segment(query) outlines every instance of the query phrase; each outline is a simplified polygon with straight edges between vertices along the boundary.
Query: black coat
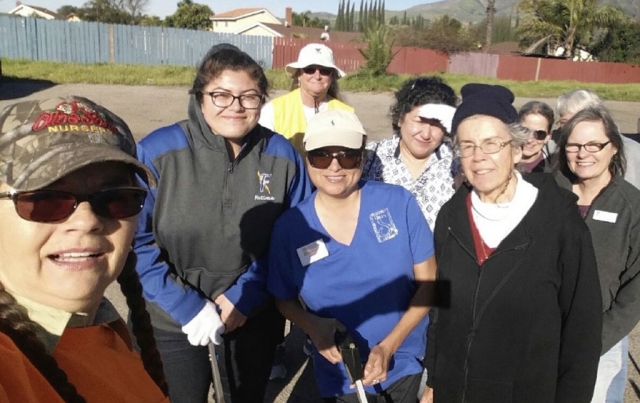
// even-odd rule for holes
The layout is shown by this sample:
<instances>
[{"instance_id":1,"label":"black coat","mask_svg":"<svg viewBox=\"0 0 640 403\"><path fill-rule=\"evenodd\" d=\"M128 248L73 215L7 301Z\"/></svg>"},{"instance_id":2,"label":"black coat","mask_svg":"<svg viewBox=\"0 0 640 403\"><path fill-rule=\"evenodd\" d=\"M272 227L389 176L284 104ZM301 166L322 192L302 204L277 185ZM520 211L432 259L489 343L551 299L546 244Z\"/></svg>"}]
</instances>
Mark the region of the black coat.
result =
<instances>
[{"instance_id":1,"label":"black coat","mask_svg":"<svg viewBox=\"0 0 640 403\"><path fill-rule=\"evenodd\" d=\"M536 201L520 223L501 243L481 267L477 264L475 249L466 207L466 198L470 190L463 186L441 210L436 221L435 238L439 280L450 282L451 294L450 307L434 310L431 316L427 360L429 383L434 389L435 403L462 402L494 403L511 402L590 402L593 391L600 352L601 332L601 298L595 257L588 228L578 213L575 195L558 187L549 174L531 174L524 178L539 189Z\"/></svg>"}]
</instances>

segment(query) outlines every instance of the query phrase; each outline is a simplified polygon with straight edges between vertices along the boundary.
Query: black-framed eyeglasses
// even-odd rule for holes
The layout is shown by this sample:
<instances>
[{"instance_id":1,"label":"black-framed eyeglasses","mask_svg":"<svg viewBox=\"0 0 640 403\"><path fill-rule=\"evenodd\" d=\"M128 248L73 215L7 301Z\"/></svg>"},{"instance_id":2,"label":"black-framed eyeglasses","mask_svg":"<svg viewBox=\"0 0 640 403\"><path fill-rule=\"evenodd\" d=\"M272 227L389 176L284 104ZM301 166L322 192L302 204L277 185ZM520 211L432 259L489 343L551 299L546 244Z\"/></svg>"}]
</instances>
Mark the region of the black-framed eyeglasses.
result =
<instances>
[{"instance_id":1,"label":"black-framed eyeglasses","mask_svg":"<svg viewBox=\"0 0 640 403\"><path fill-rule=\"evenodd\" d=\"M493 154L497 153L512 142L513 140L506 141L502 142L497 140L488 140L478 145L469 143L465 143L457 146L456 149L460 157L464 158L472 156L475 152L476 148L478 148L485 154Z\"/></svg>"},{"instance_id":2,"label":"black-framed eyeglasses","mask_svg":"<svg viewBox=\"0 0 640 403\"><path fill-rule=\"evenodd\" d=\"M612 141L606 141L608 142L600 143L590 142L585 144L571 143L567 143L565 146L565 152L570 153L578 153L582 147L588 152L593 153L599 152Z\"/></svg>"},{"instance_id":3,"label":"black-framed eyeglasses","mask_svg":"<svg viewBox=\"0 0 640 403\"><path fill-rule=\"evenodd\" d=\"M63 220L71 216L81 202L87 201L96 215L106 218L115 219L123 219L137 215L142 210L147 191L136 187L121 187L103 190L87 195L78 195L65 191L49 189L21 192L8 192L0 193L0 199L11 199L19 216L28 221L47 223Z\"/></svg>"},{"instance_id":4,"label":"black-framed eyeglasses","mask_svg":"<svg viewBox=\"0 0 640 403\"><path fill-rule=\"evenodd\" d=\"M344 169L353 169L359 167L362 161L363 153L362 149L354 150L356 149L343 150L336 152L331 152L321 149L307 151L307 158L311 166L318 169L327 169L332 163L333 159L337 159L339 166Z\"/></svg>"},{"instance_id":5,"label":"black-framed eyeglasses","mask_svg":"<svg viewBox=\"0 0 640 403\"><path fill-rule=\"evenodd\" d=\"M237 99L241 107L245 109L258 109L262 104L264 99L263 95L257 94L244 94L237 96L227 92L216 91L212 92L202 92L206 95L209 95L214 105L221 108L226 108L231 106L234 102Z\"/></svg>"},{"instance_id":6,"label":"black-framed eyeglasses","mask_svg":"<svg viewBox=\"0 0 640 403\"><path fill-rule=\"evenodd\" d=\"M543 130L537 130L529 129L529 131L532 135L533 134L534 139L541 141L545 139L547 137L548 133L547 131Z\"/></svg>"},{"instance_id":7,"label":"black-framed eyeglasses","mask_svg":"<svg viewBox=\"0 0 640 403\"><path fill-rule=\"evenodd\" d=\"M333 70L332 68L323 67L321 66L320 66L313 65L302 68L302 71L306 74L311 75L315 74L316 71L319 71L322 76L328 76L332 74Z\"/></svg>"}]
</instances>

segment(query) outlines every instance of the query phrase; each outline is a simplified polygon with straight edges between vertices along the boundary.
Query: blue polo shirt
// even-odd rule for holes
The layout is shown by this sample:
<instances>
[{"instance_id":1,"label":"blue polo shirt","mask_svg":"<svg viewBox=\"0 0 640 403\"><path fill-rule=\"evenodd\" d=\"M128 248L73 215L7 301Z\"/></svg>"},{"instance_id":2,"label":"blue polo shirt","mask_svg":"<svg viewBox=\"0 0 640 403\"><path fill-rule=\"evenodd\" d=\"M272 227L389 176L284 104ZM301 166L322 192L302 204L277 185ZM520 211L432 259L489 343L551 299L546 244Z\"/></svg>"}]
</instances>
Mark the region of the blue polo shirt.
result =
<instances>
[{"instance_id":1,"label":"blue polo shirt","mask_svg":"<svg viewBox=\"0 0 640 403\"><path fill-rule=\"evenodd\" d=\"M350 245L342 244L331 238L320 222L315 210L316 193L285 213L277 220L272 237L267 288L276 298L284 300L302 297L310 312L321 317L334 318L344 324L358 346L364 366L371 348L384 339L396 325L406 310L417 288L413 269L415 264L427 261L434 253L432 233L413 195L402 187L373 181L361 181L361 203L356 230ZM368 393L378 393L403 377L421 372L426 340L426 317L410 333L391 360L387 380L376 386L365 388ZM322 397L330 397L353 393L343 362L333 365L315 351L314 363L317 382Z\"/></svg>"}]
</instances>

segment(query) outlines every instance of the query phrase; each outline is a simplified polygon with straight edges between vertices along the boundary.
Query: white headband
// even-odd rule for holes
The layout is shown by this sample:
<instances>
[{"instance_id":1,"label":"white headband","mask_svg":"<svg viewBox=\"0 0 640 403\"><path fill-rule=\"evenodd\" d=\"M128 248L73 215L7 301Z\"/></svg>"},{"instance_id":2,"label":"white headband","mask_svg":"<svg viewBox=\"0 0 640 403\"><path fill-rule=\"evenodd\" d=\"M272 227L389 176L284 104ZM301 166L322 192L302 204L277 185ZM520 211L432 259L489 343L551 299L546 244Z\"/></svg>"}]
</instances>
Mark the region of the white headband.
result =
<instances>
[{"instance_id":1,"label":"white headband","mask_svg":"<svg viewBox=\"0 0 640 403\"><path fill-rule=\"evenodd\" d=\"M456 108L445 104L426 104L420 107L418 115L422 118L429 119L434 119L439 121L449 134L451 133L452 122L453 118Z\"/></svg>"}]
</instances>

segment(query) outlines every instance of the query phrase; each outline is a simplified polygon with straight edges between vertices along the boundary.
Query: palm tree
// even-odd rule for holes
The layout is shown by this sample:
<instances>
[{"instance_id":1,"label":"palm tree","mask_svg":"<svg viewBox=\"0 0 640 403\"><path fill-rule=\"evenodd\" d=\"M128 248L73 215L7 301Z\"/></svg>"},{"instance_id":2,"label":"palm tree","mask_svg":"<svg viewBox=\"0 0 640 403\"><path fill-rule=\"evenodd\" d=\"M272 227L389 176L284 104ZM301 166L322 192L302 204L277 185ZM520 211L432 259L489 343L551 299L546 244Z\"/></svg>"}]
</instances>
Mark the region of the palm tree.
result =
<instances>
[{"instance_id":1,"label":"palm tree","mask_svg":"<svg viewBox=\"0 0 640 403\"><path fill-rule=\"evenodd\" d=\"M492 41L492 36L494 17L496 9L495 8L495 0L488 0L487 11L487 25L486 32L485 49L488 50L491 45Z\"/></svg>"},{"instance_id":2,"label":"palm tree","mask_svg":"<svg viewBox=\"0 0 640 403\"><path fill-rule=\"evenodd\" d=\"M587 45L595 29L604 29L625 21L628 17L621 11L609 6L598 7L597 0L524 0L519 7L524 14L518 29L522 43L530 44L536 42L551 42L564 47L564 57L569 58L573 56L576 45Z\"/></svg>"},{"instance_id":3,"label":"palm tree","mask_svg":"<svg viewBox=\"0 0 640 403\"><path fill-rule=\"evenodd\" d=\"M306 27L307 25L310 20L310 11L308 10L301 13L295 13L295 11L292 15L292 21L294 26L299 26Z\"/></svg>"}]
</instances>

